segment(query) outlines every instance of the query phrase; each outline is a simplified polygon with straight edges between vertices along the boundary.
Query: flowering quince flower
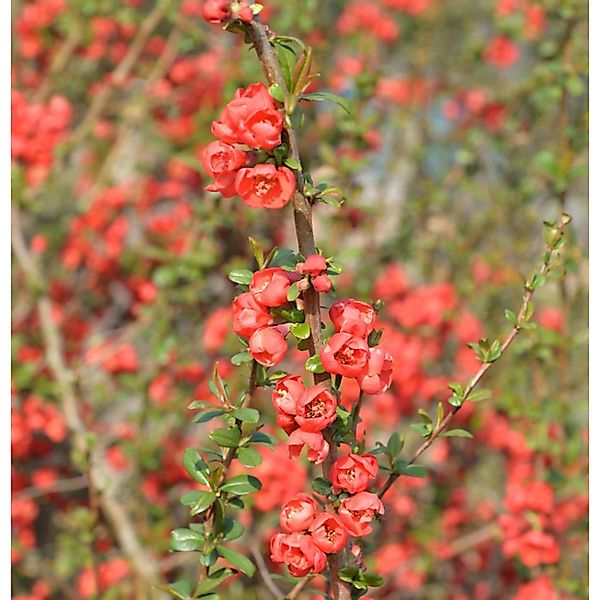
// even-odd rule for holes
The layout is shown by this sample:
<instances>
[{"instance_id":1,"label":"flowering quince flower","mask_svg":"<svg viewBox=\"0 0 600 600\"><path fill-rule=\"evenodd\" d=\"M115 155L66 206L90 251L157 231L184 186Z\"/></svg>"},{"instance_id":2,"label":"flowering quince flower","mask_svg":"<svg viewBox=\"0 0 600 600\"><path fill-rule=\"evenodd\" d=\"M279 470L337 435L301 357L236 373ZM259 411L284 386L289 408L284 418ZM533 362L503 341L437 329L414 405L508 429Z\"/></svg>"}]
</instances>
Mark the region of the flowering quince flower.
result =
<instances>
[{"instance_id":1,"label":"flowering quince flower","mask_svg":"<svg viewBox=\"0 0 600 600\"><path fill-rule=\"evenodd\" d=\"M393 356L380 347L371 348L369 358L366 369L366 373L358 378L361 389L365 394L377 395L387 391L391 384L393 369Z\"/></svg>"},{"instance_id":2,"label":"flowering quince flower","mask_svg":"<svg viewBox=\"0 0 600 600\"><path fill-rule=\"evenodd\" d=\"M296 267L296 271L301 274L307 275L311 277L313 286L316 291L326 293L332 289L332 283L329 277L326 273L327 267L326 259L321 254L315 254L307 257L305 261L297 264ZM306 290L308 286L302 288Z\"/></svg>"},{"instance_id":3,"label":"flowering quince flower","mask_svg":"<svg viewBox=\"0 0 600 600\"><path fill-rule=\"evenodd\" d=\"M332 391L323 385L315 385L305 391L299 399L296 405L296 415L295 419L298 424L304 431L315 432L321 431L331 424L336 418L337 400Z\"/></svg>"},{"instance_id":4,"label":"flowering quince flower","mask_svg":"<svg viewBox=\"0 0 600 600\"><path fill-rule=\"evenodd\" d=\"M327 270L327 265L325 257L319 254L314 254L308 256L304 262L300 262L296 264L296 271L301 274L309 275L314 277L319 275Z\"/></svg>"},{"instance_id":5,"label":"flowering quince flower","mask_svg":"<svg viewBox=\"0 0 600 600\"><path fill-rule=\"evenodd\" d=\"M255 360L262 365L268 367L273 367L283 360L287 350L287 342L278 327L267 327L256 331L250 336L248 341L250 353Z\"/></svg>"},{"instance_id":6,"label":"flowering quince flower","mask_svg":"<svg viewBox=\"0 0 600 600\"><path fill-rule=\"evenodd\" d=\"M253 294L259 303L269 307L278 307L287 303L287 293L290 286L290 278L287 272L278 267L272 267L254 273L248 290Z\"/></svg>"},{"instance_id":7,"label":"flowering quince flower","mask_svg":"<svg viewBox=\"0 0 600 600\"><path fill-rule=\"evenodd\" d=\"M302 577L310 573L321 573L325 568L327 564L327 559L325 553L320 550L315 544L311 536L300 533L294 533L290 534L278 533L271 538L270 544L271 560L275 563L285 563L289 570L291 575L295 577Z\"/></svg>"},{"instance_id":8,"label":"flowering quince flower","mask_svg":"<svg viewBox=\"0 0 600 600\"><path fill-rule=\"evenodd\" d=\"M310 462L314 462L316 466L320 464L325 460L329 452L329 445L323 436L321 432L309 432L301 429L297 429L290 434L288 441L289 458L297 458L305 445L308 447L307 457Z\"/></svg>"},{"instance_id":9,"label":"flowering quince flower","mask_svg":"<svg viewBox=\"0 0 600 600\"><path fill-rule=\"evenodd\" d=\"M497 36L492 38L484 51L484 59L489 63L499 68L509 68L519 59L520 53L519 47L515 43L505 36Z\"/></svg>"},{"instance_id":10,"label":"flowering quince flower","mask_svg":"<svg viewBox=\"0 0 600 600\"><path fill-rule=\"evenodd\" d=\"M290 415L283 413L279 413L276 417L276 422L278 426L282 429L289 435L299 427L299 426L294 417Z\"/></svg>"},{"instance_id":11,"label":"flowering quince flower","mask_svg":"<svg viewBox=\"0 0 600 600\"><path fill-rule=\"evenodd\" d=\"M229 144L224 143L220 141L213 141L200 152L200 159L206 171L215 181L205 188L206 191L219 192L226 198L232 197L236 194L235 185L235 177L237 170L243 166L246 162L246 153L239 149Z\"/></svg>"},{"instance_id":12,"label":"flowering quince flower","mask_svg":"<svg viewBox=\"0 0 600 600\"><path fill-rule=\"evenodd\" d=\"M238 171L235 182L236 190L246 204L253 208L279 209L285 206L291 198L296 188L296 182L293 172L285 166L277 168L272 164L259 164L251 168L243 168Z\"/></svg>"},{"instance_id":13,"label":"flowering quince flower","mask_svg":"<svg viewBox=\"0 0 600 600\"><path fill-rule=\"evenodd\" d=\"M273 319L267 308L257 302L253 294L249 292L244 292L236 297L232 303L232 310L233 328L236 333L242 337L247 339L259 329L269 326L273 323Z\"/></svg>"},{"instance_id":14,"label":"flowering quince flower","mask_svg":"<svg viewBox=\"0 0 600 600\"><path fill-rule=\"evenodd\" d=\"M317 508L317 504L312 497L304 493L301 493L289 500L282 506L280 514L280 523L283 530L288 533L307 531L314 520Z\"/></svg>"},{"instance_id":15,"label":"flowering quince flower","mask_svg":"<svg viewBox=\"0 0 600 600\"><path fill-rule=\"evenodd\" d=\"M227 144L244 144L252 148L270 150L281 144L281 132L283 128L283 116L276 106L265 85L261 83L255 83L244 89L239 87L233 98L222 111L219 120L213 122L211 130L214 136Z\"/></svg>"},{"instance_id":16,"label":"flowering quince flower","mask_svg":"<svg viewBox=\"0 0 600 600\"><path fill-rule=\"evenodd\" d=\"M384 514L384 508L383 504L377 495L369 492L363 491L343 500L338 510L338 515L339 519L353 537L360 537L368 535L372 532L372 528L370 524L375 518L375 513Z\"/></svg>"},{"instance_id":17,"label":"flowering quince flower","mask_svg":"<svg viewBox=\"0 0 600 600\"><path fill-rule=\"evenodd\" d=\"M339 551L345 547L348 537L346 529L342 523L336 515L329 513L320 513L314 520L309 528L314 544L321 550L326 553L334 553Z\"/></svg>"},{"instance_id":18,"label":"flowering quince flower","mask_svg":"<svg viewBox=\"0 0 600 600\"><path fill-rule=\"evenodd\" d=\"M361 376L365 373L370 351L369 347L365 340L348 333L335 333L327 342L320 353L321 359L324 369L330 373L352 378Z\"/></svg>"},{"instance_id":19,"label":"flowering quince flower","mask_svg":"<svg viewBox=\"0 0 600 600\"><path fill-rule=\"evenodd\" d=\"M288 375L278 381L272 393L272 402L275 409L280 413L292 416L296 416L296 407L300 398L306 389L299 375Z\"/></svg>"},{"instance_id":20,"label":"flowering quince flower","mask_svg":"<svg viewBox=\"0 0 600 600\"><path fill-rule=\"evenodd\" d=\"M375 320L375 312L372 306L364 302L351 299L336 300L329 309L329 316L337 332L349 333L355 336L366 338L373 331Z\"/></svg>"},{"instance_id":21,"label":"flowering quince flower","mask_svg":"<svg viewBox=\"0 0 600 600\"><path fill-rule=\"evenodd\" d=\"M202 7L202 17L208 22L214 24L219 24L227 20L230 16L229 0L205 0L205 1Z\"/></svg>"},{"instance_id":22,"label":"flowering quince flower","mask_svg":"<svg viewBox=\"0 0 600 600\"><path fill-rule=\"evenodd\" d=\"M317 276L312 279L313 288L318 292L323 293L327 293L332 290L333 285L331 280L327 274L322 274Z\"/></svg>"},{"instance_id":23,"label":"flowering quince flower","mask_svg":"<svg viewBox=\"0 0 600 600\"><path fill-rule=\"evenodd\" d=\"M340 458L331 466L329 478L333 486L347 491L352 494L355 494L366 490L370 480L375 478L378 472L378 463L376 457L370 454L358 455L351 453L348 455Z\"/></svg>"}]
</instances>

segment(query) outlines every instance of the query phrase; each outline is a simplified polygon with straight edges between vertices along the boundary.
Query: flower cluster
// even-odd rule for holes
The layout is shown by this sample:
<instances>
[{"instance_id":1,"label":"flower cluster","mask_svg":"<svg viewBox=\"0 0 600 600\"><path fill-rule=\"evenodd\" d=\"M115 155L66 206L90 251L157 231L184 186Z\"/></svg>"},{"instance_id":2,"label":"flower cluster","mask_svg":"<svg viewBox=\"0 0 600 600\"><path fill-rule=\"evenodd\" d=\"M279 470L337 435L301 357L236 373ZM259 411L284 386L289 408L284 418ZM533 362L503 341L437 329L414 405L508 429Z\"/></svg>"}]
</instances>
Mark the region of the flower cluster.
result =
<instances>
[{"instance_id":1,"label":"flower cluster","mask_svg":"<svg viewBox=\"0 0 600 600\"><path fill-rule=\"evenodd\" d=\"M369 481L377 476L378 466L376 458L372 455L356 455L352 453L337 460L331 467L330 477L335 489L343 493L341 502L338 501L336 510L320 511L317 502L311 497L303 493L298 494L283 505L280 513L280 524L283 531L273 535L270 542L271 560L276 563L285 563L291 574L298 577L323 571L326 565L326 554L338 552L345 547L350 537L362 537L372 532L371 522L375 519L375 515L384 513L383 504L376 494L366 491Z\"/></svg>"},{"instance_id":2,"label":"flower cluster","mask_svg":"<svg viewBox=\"0 0 600 600\"><path fill-rule=\"evenodd\" d=\"M218 192L224 197L228 198L238 194L249 207L276 209L281 208L289 202L296 188L296 180L293 172L285 166L274 164L275 159L268 153L281 144L281 136L283 128L283 115L277 107L267 88L261 83L255 83L244 89L240 88L236 91L234 98L223 110L218 120L212 123L212 132L219 140L209 144L201 153L200 157L205 170L214 180L205 190ZM272 162L258 162L258 150L267 151L265 157Z\"/></svg>"},{"instance_id":3,"label":"flower cluster","mask_svg":"<svg viewBox=\"0 0 600 600\"><path fill-rule=\"evenodd\" d=\"M323 366L329 373L357 380L363 393L376 395L385 392L391 384L393 357L379 346L370 346L369 337L374 330L376 313L371 305L355 300L338 300L330 307L329 314L336 332L328 341L320 354Z\"/></svg>"}]
</instances>

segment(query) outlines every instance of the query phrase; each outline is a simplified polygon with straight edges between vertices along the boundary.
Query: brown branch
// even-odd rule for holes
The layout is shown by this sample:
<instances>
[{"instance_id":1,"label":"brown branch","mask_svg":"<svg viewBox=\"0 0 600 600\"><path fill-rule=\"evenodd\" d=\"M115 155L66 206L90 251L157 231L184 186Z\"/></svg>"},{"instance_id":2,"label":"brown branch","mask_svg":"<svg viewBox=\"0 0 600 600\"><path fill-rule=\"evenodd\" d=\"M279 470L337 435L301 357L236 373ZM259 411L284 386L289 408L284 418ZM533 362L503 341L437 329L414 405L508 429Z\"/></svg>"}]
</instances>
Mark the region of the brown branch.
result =
<instances>
[{"instance_id":1,"label":"brown branch","mask_svg":"<svg viewBox=\"0 0 600 600\"><path fill-rule=\"evenodd\" d=\"M262 554L257 546L253 544L250 549L257 566L262 579L266 586L275 599L281 599L284 594L280 588L276 584L272 578Z\"/></svg>"},{"instance_id":2,"label":"brown branch","mask_svg":"<svg viewBox=\"0 0 600 600\"><path fill-rule=\"evenodd\" d=\"M301 168L293 171L296 178L297 188L292 197L293 213L299 252L306 257L316 252L312 215L312 207L308 198L303 195L304 183ZM278 84L285 94L289 93L282 71L270 42L266 27L256 18L255 20L245 25L245 29L253 45L269 85ZM319 293L311 287L303 293L305 317L310 329L309 354L313 356L319 352L323 346ZM335 600L350 600L351 593L349 585L339 579L340 553L328 555L332 593ZM327 479L331 466L337 457L337 446L333 439L332 430L326 429L323 436L329 445L329 455L323 463L323 474ZM301 165L298 141L295 130L286 124L283 129L289 145L291 157ZM315 383L325 382L331 379L328 373L314 374Z\"/></svg>"},{"instance_id":3,"label":"brown branch","mask_svg":"<svg viewBox=\"0 0 600 600\"><path fill-rule=\"evenodd\" d=\"M313 576L306 576L300 580L287 596L284 597L283 600L296 600L305 587L311 580Z\"/></svg>"},{"instance_id":4,"label":"brown branch","mask_svg":"<svg viewBox=\"0 0 600 600\"><path fill-rule=\"evenodd\" d=\"M534 293L534 289L527 282L524 289L523 300L516 319L516 324L504 340L500 348L500 358L510 346L522 329L526 319L526 315ZM433 443L447 428L455 414L460 410L462 404L453 407L437 425L429 437L416 451L410 459L407 464L413 464ZM565 227L571 219L562 214L558 231L558 236L554 246L548 244L542 266L538 272L540 276L545 277L551 269L551 261L554 255L556 243L562 238ZM496 361L484 363L465 389L462 399L463 403L467 401L484 376ZM381 499L400 476L400 473L391 473L378 493Z\"/></svg>"}]
</instances>

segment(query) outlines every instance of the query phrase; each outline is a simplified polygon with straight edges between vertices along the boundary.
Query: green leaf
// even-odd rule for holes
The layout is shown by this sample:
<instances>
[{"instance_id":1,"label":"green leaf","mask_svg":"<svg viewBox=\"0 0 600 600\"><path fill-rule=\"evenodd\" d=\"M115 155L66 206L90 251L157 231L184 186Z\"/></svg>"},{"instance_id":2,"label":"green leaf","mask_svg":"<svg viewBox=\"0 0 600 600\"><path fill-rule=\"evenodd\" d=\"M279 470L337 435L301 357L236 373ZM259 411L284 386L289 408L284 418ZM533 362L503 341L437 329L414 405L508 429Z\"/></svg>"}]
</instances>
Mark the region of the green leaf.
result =
<instances>
[{"instance_id":1,"label":"green leaf","mask_svg":"<svg viewBox=\"0 0 600 600\"><path fill-rule=\"evenodd\" d=\"M394 457L401 451L404 442L401 438L398 432L394 432L390 437L388 441L387 448L390 454Z\"/></svg>"},{"instance_id":2,"label":"green leaf","mask_svg":"<svg viewBox=\"0 0 600 600\"><path fill-rule=\"evenodd\" d=\"M420 433L423 437L427 437L431 435L432 431L432 425L429 423L413 423L415 424L410 424L410 427L414 429Z\"/></svg>"},{"instance_id":3,"label":"green leaf","mask_svg":"<svg viewBox=\"0 0 600 600\"><path fill-rule=\"evenodd\" d=\"M488 389L481 389L473 392L466 397L469 402L477 402L489 399L492 397L492 392Z\"/></svg>"},{"instance_id":4,"label":"green leaf","mask_svg":"<svg viewBox=\"0 0 600 600\"><path fill-rule=\"evenodd\" d=\"M304 322L305 323L293 323L290 327L290 331L296 338L301 340L305 340L309 338L311 333L310 331L310 327L308 323Z\"/></svg>"},{"instance_id":5,"label":"green leaf","mask_svg":"<svg viewBox=\"0 0 600 600\"><path fill-rule=\"evenodd\" d=\"M517 317L515 313L511 310L506 308L505 312L505 316L508 321L513 325L517 325Z\"/></svg>"},{"instance_id":6,"label":"green leaf","mask_svg":"<svg viewBox=\"0 0 600 600\"><path fill-rule=\"evenodd\" d=\"M182 463L185 469L193 479L202 484L211 487L209 478L210 472L208 467L202 458L198 454L196 450L192 448L187 448L184 452L182 460Z\"/></svg>"},{"instance_id":7,"label":"green leaf","mask_svg":"<svg viewBox=\"0 0 600 600\"><path fill-rule=\"evenodd\" d=\"M373 573L362 573L362 577L366 584L367 583L369 587L378 587L384 584L384 579L380 575Z\"/></svg>"},{"instance_id":8,"label":"green leaf","mask_svg":"<svg viewBox=\"0 0 600 600\"><path fill-rule=\"evenodd\" d=\"M257 263L259 269L263 268L265 260L264 255L264 251L261 245L258 241L251 237L249 237L248 239L254 257Z\"/></svg>"},{"instance_id":9,"label":"green leaf","mask_svg":"<svg viewBox=\"0 0 600 600\"><path fill-rule=\"evenodd\" d=\"M473 436L469 431L462 429L453 429L445 432L444 433L444 437L454 437L469 438L473 438Z\"/></svg>"},{"instance_id":10,"label":"green leaf","mask_svg":"<svg viewBox=\"0 0 600 600\"><path fill-rule=\"evenodd\" d=\"M424 466L411 464L405 466L401 471L403 475L414 477L423 478L427 476L427 470Z\"/></svg>"},{"instance_id":11,"label":"green leaf","mask_svg":"<svg viewBox=\"0 0 600 600\"><path fill-rule=\"evenodd\" d=\"M360 569L357 567L345 567L339 571L340 580L350 583L352 583L360 577Z\"/></svg>"},{"instance_id":12,"label":"green leaf","mask_svg":"<svg viewBox=\"0 0 600 600\"><path fill-rule=\"evenodd\" d=\"M256 570L255 565L246 557L238 552L223 546L217 546L217 550L218 554L231 564L234 567L249 577L253 576Z\"/></svg>"},{"instance_id":13,"label":"green leaf","mask_svg":"<svg viewBox=\"0 0 600 600\"><path fill-rule=\"evenodd\" d=\"M284 159L284 164L292 169L296 170L297 171L301 171L302 167L300 163L296 160L290 157L288 157Z\"/></svg>"},{"instance_id":14,"label":"green leaf","mask_svg":"<svg viewBox=\"0 0 600 600\"><path fill-rule=\"evenodd\" d=\"M180 528L181 529L176 529L171 532L171 549L175 551L197 551L201 549L204 543L204 537L201 533L190 529Z\"/></svg>"},{"instance_id":15,"label":"green leaf","mask_svg":"<svg viewBox=\"0 0 600 600\"><path fill-rule=\"evenodd\" d=\"M210 593L205 595L199 596L198 595L197 600L221 600L221 597L216 593ZM253 8L258 5L253 5L252 8Z\"/></svg>"},{"instance_id":16,"label":"green leaf","mask_svg":"<svg viewBox=\"0 0 600 600\"><path fill-rule=\"evenodd\" d=\"M198 414L193 418L192 422L197 423L203 423L207 422L224 414L225 411L222 409L215 409L213 410L209 410Z\"/></svg>"},{"instance_id":17,"label":"green leaf","mask_svg":"<svg viewBox=\"0 0 600 600\"><path fill-rule=\"evenodd\" d=\"M225 520L223 527L223 541L233 541L239 538L243 535L244 531L244 526L238 521L234 519L229 518Z\"/></svg>"},{"instance_id":18,"label":"green leaf","mask_svg":"<svg viewBox=\"0 0 600 600\"><path fill-rule=\"evenodd\" d=\"M246 447L241 447L237 453L237 457L243 465L249 468L256 467L262 463L262 457L257 451L252 448Z\"/></svg>"},{"instance_id":19,"label":"green leaf","mask_svg":"<svg viewBox=\"0 0 600 600\"><path fill-rule=\"evenodd\" d=\"M324 368L321 361L320 355L317 354L306 360L305 366L306 370L312 373L321 373L326 372Z\"/></svg>"},{"instance_id":20,"label":"green leaf","mask_svg":"<svg viewBox=\"0 0 600 600\"><path fill-rule=\"evenodd\" d=\"M239 366L243 364L252 362L253 358L247 350L242 352L238 353L231 357L231 363L235 366Z\"/></svg>"},{"instance_id":21,"label":"green leaf","mask_svg":"<svg viewBox=\"0 0 600 600\"><path fill-rule=\"evenodd\" d=\"M265 445L271 447L278 443L278 439L273 436L262 431L258 431L253 433L249 441L253 443Z\"/></svg>"},{"instance_id":22,"label":"green leaf","mask_svg":"<svg viewBox=\"0 0 600 600\"><path fill-rule=\"evenodd\" d=\"M260 480L253 476L244 474L232 478L225 482L221 487L221 491L236 495L243 495L260 490L262 486Z\"/></svg>"},{"instance_id":23,"label":"green leaf","mask_svg":"<svg viewBox=\"0 0 600 600\"><path fill-rule=\"evenodd\" d=\"M238 408L233 411L233 415L239 420L248 423L257 423L260 418L260 414L258 410L251 408Z\"/></svg>"},{"instance_id":24,"label":"green leaf","mask_svg":"<svg viewBox=\"0 0 600 600\"><path fill-rule=\"evenodd\" d=\"M151 586L156 589L167 593L179 600L191 600L193 584L186 580L179 580L171 584L164 585L164 584L155 585Z\"/></svg>"},{"instance_id":25,"label":"green leaf","mask_svg":"<svg viewBox=\"0 0 600 600\"><path fill-rule=\"evenodd\" d=\"M317 493L322 495L326 495L330 493L332 488L331 483L326 479L322 477L318 477L312 480L312 489Z\"/></svg>"},{"instance_id":26,"label":"green leaf","mask_svg":"<svg viewBox=\"0 0 600 600\"><path fill-rule=\"evenodd\" d=\"M272 97L276 100L281 103L285 103L285 93L281 86L277 82L269 87L269 92Z\"/></svg>"},{"instance_id":27,"label":"green leaf","mask_svg":"<svg viewBox=\"0 0 600 600\"><path fill-rule=\"evenodd\" d=\"M290 271L294 271L296 264L302 260L298 255L291 250L287 248L278 248L273 257L270 264L272 266L278 266L286 270Z\"/></svg>"},{"instance_id":28,"label":"green leaf","mask_svg":"<svg viewBox=\"0 0 600 600\"><path fill-rule=\"evenodd\" d=\"M332 93L324 92L315 92L307 94L303 94L299 97L303 100L314 101L331 101L337 104L341 107L350 115L351 113L350 106L347 100L340 96Z\"/></svg>"},{"instance_id":29,"label":"green leaf","mask_svg":"<svg viewBox=\"0 0 600 600\"><path fill-rule=\"evenodd\" d=\"M210 492L197 490L189 491L181 497L180 501L183 505L190 506L190 510L192 515L200 514L209 508L215 502L216 496L214 492Z\"/></svg>"},{"instance_id":30,"label":"green leaf","mask_svg":"<svg viewBox=\"0 0 600 600\"><path fill-rule=\"evenodd\" d=\"M228 279L233 282L238 284L245 285L249 285L251 282L253 274L252 272L246 269L236 269L231 271L228 275Z\"/></svg>"},{"instance_id":31,"label":"green leaf","mask_svg":"<svg viewBox=\"0 0 600 600\"><path fill-rule=\"evenodd\" d=\"M301 292L298 285L298 282L294 282L288 289L287 294L287 300L291 302L295 301L300 295Z\"/></svg>"},{"instance_id":32,"label":"green leaf","mask_svg":"<svg viewBox=\"0 0 600 600\"><path fill-rule=\"evenodd\" d=\"M201 582L196 589L196 594L199 595L205 594L213 590L234 573L231 568L221 568L208 575L208 577Z\"/></svg>"},{"instance_id":33,"label":"green leaf","mask_svg":"<svg viewBox=\"0 0 600 600\"><path fill-rule=\"evenodd\" d=\"M217 429L211 432L209 436L215 443L222 447L230 448L234 448L238 446L241 438L241 433L239 429L235 427Z\"/></svg>"}]
</instances>

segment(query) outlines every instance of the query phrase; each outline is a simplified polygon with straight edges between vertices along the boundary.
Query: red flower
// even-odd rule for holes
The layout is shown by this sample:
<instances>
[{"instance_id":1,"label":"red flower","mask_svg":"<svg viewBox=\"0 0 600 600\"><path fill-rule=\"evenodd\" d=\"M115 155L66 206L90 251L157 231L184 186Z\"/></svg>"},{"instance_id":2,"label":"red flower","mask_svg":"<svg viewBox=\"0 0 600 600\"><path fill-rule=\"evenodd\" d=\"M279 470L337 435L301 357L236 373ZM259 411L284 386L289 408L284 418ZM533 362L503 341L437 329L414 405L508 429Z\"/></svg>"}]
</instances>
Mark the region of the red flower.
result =
<instances>
[{"instance_id":1,"label":"red flower","mask_svg":"<svg viewBox=\"0 0 600 600\"><path fill-rule=\"evenodd\" d=\"M321 254L314 254L309 256L308 256L304 262L297 263L296 267L296 271L302 274L309 275L315 277L326 271L327 267L326 259Z\"/></svg>"},{"instance_id":2,"label":"red flower","mask_svg":"<svg viewBox=\"0 0 600 600\"><path fill-rule=\"evenodd\" d=\"M305 431L313 432L322 431L336 419L337 400L331 391L326 387L322 385L314 385L303 393L296 405L296 415L295 419L299 426Z\"/></svg>"},{"instance_id":3,"label":"red flower","mask_svg":"<svg viewBox=\"0 0 600 600\"><path fill-rule=\"evenodd\" d=\"M334 553L339 551L345 547L348 537L346 529L336 515L329 513L322 513L315 518L309 529L314 544L321 550L326 553Z\"/></svg>"},{"instance_id":4,"label":"red flower","mask_svg":"<svg viewBox=\"0 0 600 600\"><path fill-rule=\"evenodd\" d=\"M283 126L283 118L281 113L276 107L273 99L263 83L255 83L244 89L240 88L236 91L234 98L223 110L218 121L213 122L211 131L218 139L229 144L244 144L252 148L271 150L281 144L281 133Z\"/></svg>"},{"instance_id":5,"label":"red flower","mask_svg":"<svg viewBox=\"0 0 600 600\"><path fill-rule=\"evenodd\" d=\"M289 533L305 531L310 527L315 517L317 505L314 499L310 496L304 493L300 493L283 505L280 514L280 523L283 530Z\"/></svg>"},{"instance_id":6,"label":"red flower","mask_svg":"<svg viewBox=\"0 0 600 600\"><path fill-rule=\"evenodd\" d=\"M332 289L333 285L331 280L327 274L322 274L317 276L312 279L313 288L318 292L323 293L328 293Z\"/></svg>"},{"instance_id":7,"label":"red flower","mask_svg":"<svg viewBox=\"0 0 600 600\"><path fill-rule=\"evenodd\" d=\"M273 323L273 319L267 308L258 303L253 295L249 292L244 292L235 298L232 303L232 310L233 328L236 333L242 337L248 338L256 331L261 328L267 327Z\"/></svg>"},{"instance_id":8,"label":"red flower","mask_svg":"<svg viewBox=\"0 0 600 600\"><path fill-rule=\"evenodd\" d=\"M299 375L290 375L284 377L278 381L272 393L272 401L273 405L278 412L293 416L296 416L296 407L300 398L306 389Z\"/></svg>"},{"instance_id":9,"label":"red flower","mask_svg":"<svg viewBox=\"0 0 600 600\"><path fill-rule=\"evenodd\" d=\"M393 368L393 360L391 354L379 347L371 348L365 374L358 378L361 390L367 394L375 395L383 393L390 387Z\"/></svg>"},{"instance_id":10,"label":"red flower","mask_svg":"<svg viewBox=\"0 0 600 600\"><path fill-rule=\"evenodd\" d=\"M206 171L215 181L205 188L207 191L220 192L223 197L228 198L236 195L235 184L235 179L236 171L244 165L246 161L246 154L241 150L220 141L214 141L202 150L200 154L200 159Z\"/></svg>"},{"instance_id":11,"label":"red flower","mask_svg":"<svg viewBox=\"0 0 600 600\"><path fill-rule=\"evenodd\" d=\"M520 55L519 47L512 41L508 38L504 36L497 36L492 38L484 51L484 59L489 63L499 68L507 68L513 65L518 59Z\"/></svg>"},{"instance_id":12,"label":"red flower","mask_svg":"<svg viewBox=\"0 0 600 600\"><path fill-rule=\"evenodd\" d=\"M319 573L323 571L327 564L327 560L326 556L314 543L311 536L300 533L287 534L279 533L272 537L270 542L271 560L275 563L285 563L293 577L302 577L310 573Z\"/></svg>"},{"instance_id":13,"label":"red flower","mask_svg":"<svg viewBox=\"0 0 600 600\"><path fill-rule=\"evenodd\" d=\"M284 357L287 350L287 343L282 333L275 327L268 327L255 331L248 340L249 348L250 353L254 359L262 365L268 367L272 367L279 363Z\"/></svg>"},{"instance_id":14,"label":"red flower","mask_svg":"<svg viewBox=\"0 0 600 600\"><path fill-rule=\"evenodd\" d=\"M259 164L254 167L239 169L235 181L236 190L246 204L253 208L259 208L276 209L281 208L289 202L296 188L296 182L293 172L285 166L277 168L271 164Z\"/></svg>"},{"instance_id":15,"label":"red flower","mask_svg":"<svg viewBox=\"0 0 600 600\"><path fill-rule=\"evenodd\" d=\"M287 297L287 293L290 286L290 277L287 272L278 267L273 267L255 272L249 287L250 292L254 295L258 302L269 307L279 307L288 302Z\"/></svg>"},{"instance_id":16,"label":"red flower","mask_svg":"<svg viewBox=\"0 0 600 600\"><path fill-rule=\"evenodd\" d=\"M345 299L334 302L329 310L329 316L337 332L349 333L358 337L366 337L373 331L375 319L375 312L372 306L364 302L351 299Z\"/></svg>"},{"instance_id":17,"label":"red flower","mask_svg":"<svg viewBox=\"0 0 600 600\"><path fill-rule=\"evenodd\" d=\"M358 455L351 453L349 455L339 458L331 467L329 477L334 487L340 488L345 490L352 494L355 494L366 490L370 480L376 477L378 470L378 466L377 459L371 454Z\"/></svg>"},{"instance_id":18,"label":"red flower","mask_svg":"<svg viewBox=\"0 0 600 600\"><path fill-rule=\"evenodd\" d=\"M221 23L228 19L230 15L229 0L205 0L205 1L202 7L202 15L205 20L210 23L217 24Z\"/></svg>"},{"instance_id":19,"label":"red flower","mask_svg":"<svg viewBox=\"0 0 600 600\"><path fill-rule=\"evenodd\" d=\"M349 333L335 333L328 341L320 353L322 364L326 371L333 374L338 374L347 377L358 377L365 374L369 355L369 347L363 339L356 337Z\"/></svg>"},{"instance_id":20,"label":"red flower","mask_svg":"<svg viewBox=\"0 0 600 600\"><path fill-rule=\"evenodd\" d=\"M375 513L384 514L384 505L376 494L368 492L360 492L355 495L343 500L338 510L338 517L351 535L355 537L360 537L368 535L372 532L372 528L370 524L375 518Z\"/></svg>"},{"instance_id":21,"label":"red flower","mask_svg":"<svg viewBox=\"0 0 600 600\"><path fill-rule=\"evenodd\" d=\"M325 460L329 452L329 445L324 438L321 432L309 432L301 429L297 429L290 434L288 441L289 458L297 458L305 445L308 447L307 457L310 462L314 462L316 466L320 464Z\"/></svg>"},{"instance_id":22,"label":"red flower","mask_svg":"<svg viewBox=\"0 0 600 600\"><path fill-rule=\"evenodd\" d=\"M299 427L294 417L290 415L283 413L279 413L276 417L276 422L278 426L282 429L289 435L295 430Z\"/></svg>"}]
</instances>

